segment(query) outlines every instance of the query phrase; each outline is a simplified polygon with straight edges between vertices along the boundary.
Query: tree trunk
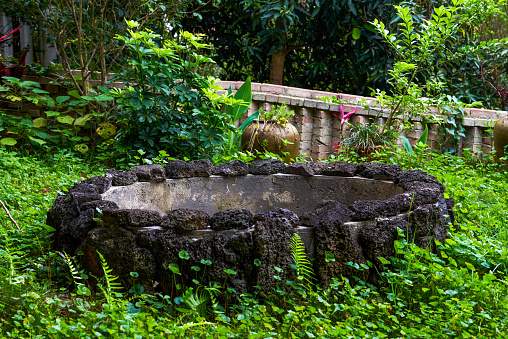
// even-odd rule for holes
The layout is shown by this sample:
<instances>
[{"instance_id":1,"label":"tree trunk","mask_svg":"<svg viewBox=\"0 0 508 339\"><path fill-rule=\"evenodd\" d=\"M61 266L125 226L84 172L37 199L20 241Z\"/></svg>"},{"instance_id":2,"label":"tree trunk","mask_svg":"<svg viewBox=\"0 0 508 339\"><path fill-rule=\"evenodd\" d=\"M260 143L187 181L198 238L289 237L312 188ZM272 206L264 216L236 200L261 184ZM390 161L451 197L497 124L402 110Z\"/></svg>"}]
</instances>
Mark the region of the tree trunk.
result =
<instances>
[{"instance_id":1,"label":"tree trunk","mask_svg":"<svg viewBox=\"0 0 508 339\"><path fill-rule=\"evenodd\" d=\"M283 81L283 75L286 52L283 50L279 52L272 54L271 60L270 77L270 84L282 85Z\"/></svg>"}]
</instances>

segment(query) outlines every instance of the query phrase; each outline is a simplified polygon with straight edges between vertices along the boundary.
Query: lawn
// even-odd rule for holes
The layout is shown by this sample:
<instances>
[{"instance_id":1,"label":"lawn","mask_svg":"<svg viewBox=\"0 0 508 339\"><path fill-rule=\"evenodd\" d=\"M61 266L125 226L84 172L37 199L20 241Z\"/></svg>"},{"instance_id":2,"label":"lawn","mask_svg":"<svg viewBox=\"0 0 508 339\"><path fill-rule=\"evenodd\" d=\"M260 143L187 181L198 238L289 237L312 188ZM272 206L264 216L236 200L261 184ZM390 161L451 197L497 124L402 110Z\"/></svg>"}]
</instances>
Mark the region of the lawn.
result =
<instances>
[{"instance_id":1,"label":"lawn","mask_svg":"<svg viewBox=\"0 0 508 339\"><path fill-rule=\"evenodd\" d=\"M338 276L327 290L315 285L310 291L296 284L290 293L278 289L267 295L243 295L231 304L222 304L220 294L228 292L217 286L217 299L208 293L185 290L179 298L146 295L128 286L116 290L113 271L101 280L102 288L92 290L90 282L96 280L78 267L72 259L51 251L51 229L45 225L46 214L56 196L77 181L102 173L106 170L89 158L83 159L66 152L40 155L12 152L0 149L0 198L18 225L19 230L4 210L0 210L1 239L0 292L0 320L2 337L69 338L123 337L128 338L174 338L181 337L212 338L333 338L447 338L452 337L499 338L508 336L507 235L507 212L506 186L508 182L508 172L489 158L477 159L466 153L462 158L423 151L412 157L400 150L386 151L378 156L380 161L400 164L403 168L420 168L436 176L447 188L445 194L455 199L455 221L450 236L435 255L404 240L396 241L397 256L387 260L381 281L374 286L361 281L363 267L351 263L359 272L351 282ZM189 301L203 299L208 309L204 314Z\"/></svg>"}]
</instances>

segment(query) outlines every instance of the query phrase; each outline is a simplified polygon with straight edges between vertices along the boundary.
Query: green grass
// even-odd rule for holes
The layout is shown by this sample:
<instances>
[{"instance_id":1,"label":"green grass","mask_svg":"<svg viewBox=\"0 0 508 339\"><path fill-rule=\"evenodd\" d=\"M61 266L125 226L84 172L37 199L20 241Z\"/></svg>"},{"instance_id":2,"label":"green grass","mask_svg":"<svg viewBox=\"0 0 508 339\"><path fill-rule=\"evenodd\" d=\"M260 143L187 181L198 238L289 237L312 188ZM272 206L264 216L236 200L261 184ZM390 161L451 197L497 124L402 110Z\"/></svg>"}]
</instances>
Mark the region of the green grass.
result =
<instances>
[{"instance_id":1,"label":"green grass","mask_svg":"<svg viewBox=\"0 0 508 339\"><path fill-rule=\"evenodd\" d=\"M0 149L0 197L21 229L17 230L4 211L0 210L0 331L1 337L68 338L180 338L470 338L508 338L508 283L506 277L508 266L507 193L508 175L505 169L486 159L478 161L468 155L462 158L431 154L416 150L414 158L400 151L386 151L378 158L400 164L405 168L420 168L434 175L447 187L446 194L456 199L456 222L450 238L443 244L438 244L441 250L438 256L402 240L396 243L397 256L385 262L385 270L381 275L382 283L372 286L357 278L350 281L337 277L326 291L316 287L311 291L295 282L294 292L275 291L270 295L244 295L232 305L214 305L210 302L207 316L203 317L186 302L200 297L182 293L182 299L171 300L166 296L147 296L126 285L121 296L105 287L102 293L90 291L88 283L91 279L70 261L50 251L51 236L44 223L46 214L59 190L70 187L74 181L101 173L101 167L90 165L94 161L81 159L67 153L39 156L10 153ZM351 264L358 269L358 278L366 268ZM230 293L217 287L218 293ZM107 279L113 279L114 272L110 272Z\"/></svg>"}]
</instances>

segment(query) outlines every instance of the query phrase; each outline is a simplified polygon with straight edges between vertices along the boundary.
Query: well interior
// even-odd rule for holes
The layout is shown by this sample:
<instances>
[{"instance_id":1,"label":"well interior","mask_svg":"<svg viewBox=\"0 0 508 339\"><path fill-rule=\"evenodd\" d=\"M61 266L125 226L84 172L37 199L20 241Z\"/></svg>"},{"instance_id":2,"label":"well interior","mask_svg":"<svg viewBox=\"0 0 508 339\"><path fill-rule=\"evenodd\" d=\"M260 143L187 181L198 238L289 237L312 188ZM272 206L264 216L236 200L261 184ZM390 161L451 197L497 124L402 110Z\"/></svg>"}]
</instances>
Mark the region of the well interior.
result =
<instances>
[{"instance_id":1,"label":"well interior","mask_svg":"<svg viewBox=\"0 0 508 339\"><path fill-rule=\"evenodd\" d=\"M171 210L184 208L203 211L210 214L229 209L246 209L255 214L262 213L281 208L290 210L298 214L314 210L318 203L324 200L335 200L348 206L358 200L385 200L405 191L391 181L376 180L358 177L344 177L319 175L310 177L287 174L274 174L272 175L251 175L232 177L217 176L188 178L184 180L178 179L168 179L163 183L145 182L139 182L132 185L112 187L102 195L103 200L113 201L122 209L148 209L157 211L165 214Z\"/></svg>"}]
</instances>

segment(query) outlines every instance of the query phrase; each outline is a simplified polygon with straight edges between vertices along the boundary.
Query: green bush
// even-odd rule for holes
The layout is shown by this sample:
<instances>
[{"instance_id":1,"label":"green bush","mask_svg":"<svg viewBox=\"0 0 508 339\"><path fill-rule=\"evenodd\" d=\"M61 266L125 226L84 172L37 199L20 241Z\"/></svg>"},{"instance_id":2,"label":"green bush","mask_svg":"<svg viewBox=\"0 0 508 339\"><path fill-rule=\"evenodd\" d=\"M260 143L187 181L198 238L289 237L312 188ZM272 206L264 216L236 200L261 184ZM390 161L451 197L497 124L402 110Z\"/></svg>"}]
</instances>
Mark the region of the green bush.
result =
<instances>
[{"instance_id":1,"label":"green bush","mask_svg":"<svg viewBox=\"0 0 508 339\"><path fill-rule=\"evenodd\" d=\"M219 109L212 78L207 78L198 74L197 69L212 60L199 54L201 49L209 47L202 43L203 36L183 32L174 40L162 40L160 35L147 31L131 31L128 36L116 36L126 44L129 55L128 63L118 77L128 87L124 90L111 91L118 104L118 111L114 116L119 125L115 146L120 154L127 154L133 150L141 150L146 153L147 158L155 157L164 149L171 157L184 158L210 157L214 150L224 142L229 126L229 117ZM132 28L138 24L130 22Z\"/></svg>"}]
</instances>

